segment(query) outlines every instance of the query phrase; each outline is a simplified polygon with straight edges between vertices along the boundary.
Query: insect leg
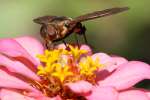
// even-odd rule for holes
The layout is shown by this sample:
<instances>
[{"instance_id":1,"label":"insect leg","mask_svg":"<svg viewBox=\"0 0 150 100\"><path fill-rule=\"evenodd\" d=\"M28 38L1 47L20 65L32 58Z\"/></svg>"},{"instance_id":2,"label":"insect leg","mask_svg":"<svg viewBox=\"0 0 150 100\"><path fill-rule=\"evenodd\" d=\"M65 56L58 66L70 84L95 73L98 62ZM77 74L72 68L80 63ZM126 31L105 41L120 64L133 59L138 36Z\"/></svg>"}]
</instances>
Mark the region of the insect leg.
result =
<instances>
[{"instance_id":1,"label":"insect leg","mask_svg":"<svg viewBox=\"0 0 150 100\"><path fill-rule=\"evenodd\" d=\"M66 42L64 41L66 40L62 40L62 41L66 47L67 49L68 47L68 46Z\"/></svg>"},{"instance_id":2,"label":"insect leg","mask_svg":"<svg viewBox=\"0 0 150 100\"><path fill-rule=\"evenodd\" d=\"M85 43L86 44L88 44L87 37L86 39L86 34L84 33L83 35Z\"/></svg>"},{"instance_id":3,"label":"insect leg","mask_svg":"<svg viewBox=\"0 0 150 100\"><path fill-rule=\"evenodd\" d=\"M84 38L85 44L89 44L88 43L85 32L86 30L85 26L82 26L82 27L81 31Z\"/></svg>"},{"instance_id":4,"label":"insect leg","mask_svg":"<svg viewBox=\"0 0 150 100\"><path fill-rule=\"evenodd\" d=\"M77 34L74 34L75 39L78 47L79 47L79 40L78 42Z\"/></svg>"},{"instance_id":5,"label":"insect leg","mask_svg":"<svg viewBox=\"0 0 150 100\"><path fill-rule=\"evenodd\" d=\"M85 35L86 30L85 26L82 26L82 32L81 30L85 43L86 44L91 47L94 48L94 46L92 46L92 45L88 43L87 39L86 34Z\"/></svg>"}]
</instances>

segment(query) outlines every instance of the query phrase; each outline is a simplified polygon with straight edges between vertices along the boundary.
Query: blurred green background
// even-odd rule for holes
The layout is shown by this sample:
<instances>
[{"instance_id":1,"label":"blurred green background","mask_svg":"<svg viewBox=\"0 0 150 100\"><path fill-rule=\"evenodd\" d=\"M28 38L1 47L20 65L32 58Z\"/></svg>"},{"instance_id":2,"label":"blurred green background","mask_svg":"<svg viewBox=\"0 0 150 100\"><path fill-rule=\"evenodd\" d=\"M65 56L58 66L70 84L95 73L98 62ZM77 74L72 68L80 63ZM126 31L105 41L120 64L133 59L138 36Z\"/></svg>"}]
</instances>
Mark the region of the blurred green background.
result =
<instances>
[{"instance_id":1,"label":"blurred green background","mask_svg":"<svg viewBox=\"0 0 150 100\"><path fill-rule=\"evenodd\" d=\"M13 37L17 37L21 36L30 35L36 37L40 39L39 30L40 30L40 26L32 21L34 18L45 15L53 15L75 17L79 15L83 14L97 10L101 10L114 7L122 7L126 6L130 7L130 10L116 15L111 16L90 21L82 23L87 27L87 35L88 41L93 47L95 51L105 52L111 54L123 56L130 60L140 60L145 62L150 63L150 7L149 9L150 4L150 0L136 0L138 1L130 0L0 0L0 38ZM142 83L142 86L146 84L148 85L150 82L145 82L147 83ZM67 40L73 42L73 39L68 38Z\"/></svg>"},{"instance_id":2,"label":"blurred green background","mask_svg":"<svg viewBox=\"0 0 150 100\"><path fill-rule=\"evenodd\" d=\"M79 15L83 14L97 10L102 10L107 8L118 7L122 7L126 6L130 7L130 10L119 14L108 17L98 19L82 23L87 27L87 34L88 42L92 45L95 50L95 51L99 51L106 52L110 54L112 54L124 56L128 58L128 59L141 60L150 63L150 44L149 46L150 40L150 11L149 7L150 1L148 0L137 1L129 0L41 0L0 0L0 36L1 38L8 37L14 37L26 35L30 35L34 36L38 38L40 37L39 33L40 25L33 23L33 19L40 16L47 15L53 15L64 16L75 17Z\"/></svg>"}]
</instances>

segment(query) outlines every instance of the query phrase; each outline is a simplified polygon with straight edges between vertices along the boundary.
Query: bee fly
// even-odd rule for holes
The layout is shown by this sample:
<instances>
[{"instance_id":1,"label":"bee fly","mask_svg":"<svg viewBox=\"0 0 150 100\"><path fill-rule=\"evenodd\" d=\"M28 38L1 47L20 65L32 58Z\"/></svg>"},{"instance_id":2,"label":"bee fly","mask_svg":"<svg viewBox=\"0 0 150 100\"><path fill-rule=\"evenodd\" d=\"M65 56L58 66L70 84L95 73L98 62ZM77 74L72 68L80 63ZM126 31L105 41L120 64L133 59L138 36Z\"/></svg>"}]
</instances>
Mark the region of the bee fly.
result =
<instances>
[{"instance_id":1,"label":"bee fly","mask_svg":"<svg viewBox=\"0 0 150 100\"><path fill-rule=\"evenodd\" d=\"M83 35L86 44L87 42L87 40L85 34L86 28L80 23L89 20L91 20L97 18L108 16L119 13L125 11L129 9L128 7L120 7L122 8L117 7L116 8L106 9L101 11L97 11L83 15L77 17L73 19L68 17L62 16L45 16L39 17L33 20L36 24L37 23L41 25L40 33L45 42L47 49L53 49L54 44L53 43L61 40L65 43L64 39L68 36L73 33L75 33L79 35Z\"/></svg>"}]
</instances>

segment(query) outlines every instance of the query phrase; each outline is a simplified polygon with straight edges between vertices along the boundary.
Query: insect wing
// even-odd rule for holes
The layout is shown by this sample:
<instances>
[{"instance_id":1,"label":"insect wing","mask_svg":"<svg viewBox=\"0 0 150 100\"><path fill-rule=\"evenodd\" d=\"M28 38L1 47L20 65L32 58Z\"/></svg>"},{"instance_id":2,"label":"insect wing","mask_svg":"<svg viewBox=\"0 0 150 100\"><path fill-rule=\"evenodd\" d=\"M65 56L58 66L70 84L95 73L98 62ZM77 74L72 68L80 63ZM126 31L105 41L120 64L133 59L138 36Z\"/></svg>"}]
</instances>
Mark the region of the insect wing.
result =
<instances>
[{"instance_id":1,"label":"insect wing","mask_svg":"<svg viewBox=\"0 0 150 100\"><path fill-rule=\"evenodd\" d=\"M58 16L41 16L43 17L39 17L33 20L35 23L42 24L47 24L56 18Z\"/></svg>"},{"instance_id":2,"label":"insect wing","mask_svg":"<svg viewBox=\"0 0 150 100\"><path fill-rule=\"evenodd\" d=\"M123 7L121 8L114 8L106 9L101 11L97 11L83 15L77 17L71 22L74 23L81 22L94 19L97 18L108 16L119 13L125 11L129 9L128 7Z\"/></svg>"}]
</instances>

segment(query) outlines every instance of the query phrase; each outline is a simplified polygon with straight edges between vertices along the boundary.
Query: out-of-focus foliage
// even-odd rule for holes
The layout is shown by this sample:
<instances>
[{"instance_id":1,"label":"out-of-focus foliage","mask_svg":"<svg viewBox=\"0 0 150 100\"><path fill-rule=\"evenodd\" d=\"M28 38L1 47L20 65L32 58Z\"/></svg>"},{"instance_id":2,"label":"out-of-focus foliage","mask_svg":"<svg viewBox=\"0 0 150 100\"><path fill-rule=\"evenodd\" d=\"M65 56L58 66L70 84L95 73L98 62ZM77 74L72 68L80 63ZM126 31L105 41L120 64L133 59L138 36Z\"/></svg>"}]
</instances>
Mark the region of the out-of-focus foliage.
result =
<instances>
[{"instance_id":1,"label":"out-of-focus foliage","mask_svg":"<svg viewBox=\"0 0 150 100\"><path fill-rule=\"evenodd\" d=\"M93 47L95 51L107 52L107 53L119 55L124 56L129 59L141 60L150 63L150 10L149 6L150 0L136 0L138 1L132 0L0 0L0 38L9 37L14 37L18 36L31 35L39 38L40 36L39 34L40 26L32 22L32 20L37 17L45 15L53 15L64 16L75 17L79 15L83 14L97 10L102 10L107 8L118 7L122 7L126 6L131 7L129 11L108 17L103 18L90 21L84 23L87 28L87 35L88 41ZM66 40L73 42L74 41L74 37L72 36ZM146 83L141 83L144 84Z\"/></svg>"},{"instance_id":2,"label":"out-of-focus foliage","mask_svg":"<svg viewBox=\"0 0 150 100\"><path fill-rule=\"evenodd\" d=\"M150 11L149 7L150 1L148 0L137 1L129 0L0 0L0 37L13 37L27 35L31 35L39 38L39 30L40 26L34 23L33 22L32 20L37 17L45 15L60 15L72 17L76 17L76 16L97 10L102 10L108 8L117 7L121 7L126 6L130 7L130 10L119 14L108 17L98 19L91 21L86 22L84 23L87 28L87 32L88 41L93 47L96 51L101 51L106 52L111 54L115 54L125 56L130 59L139 59L150 63L150 48L149 44L150 40L149 41L150 35ZM70 40L70 38L66 40ZM72 41L75 39L71 39Z\"/></svg>"}]
</instances>

